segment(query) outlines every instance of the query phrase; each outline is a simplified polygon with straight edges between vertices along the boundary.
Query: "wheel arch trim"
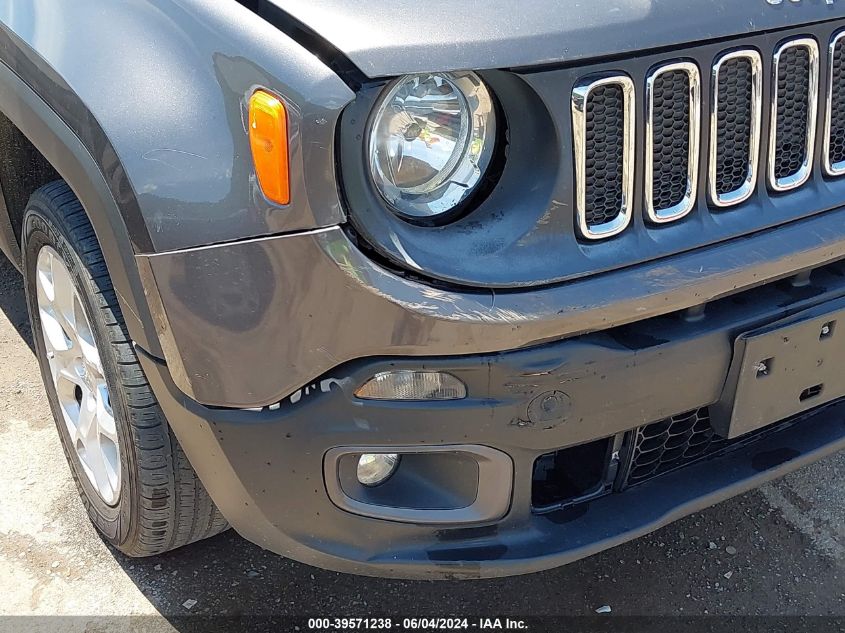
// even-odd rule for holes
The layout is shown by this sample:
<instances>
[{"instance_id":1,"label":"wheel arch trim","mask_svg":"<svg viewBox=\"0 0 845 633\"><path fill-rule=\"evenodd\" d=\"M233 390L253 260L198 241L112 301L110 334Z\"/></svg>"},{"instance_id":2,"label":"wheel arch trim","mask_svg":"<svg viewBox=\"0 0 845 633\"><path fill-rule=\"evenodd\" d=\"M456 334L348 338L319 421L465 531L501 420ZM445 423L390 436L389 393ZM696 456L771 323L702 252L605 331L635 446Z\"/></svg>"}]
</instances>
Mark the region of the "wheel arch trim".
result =
<instances>
[{"instance_id":1,"label":"wheel arch trim","mask_svg":"<svg viewBox=\"0 0 845 633\"><path fill-rule=\"evenodd\" d=\"M162 353L145 299L143 288L134 258L135 250L123 217L104 175L91 154L74 132L44 100L5 63L0 63L0 109L29 140L69 185L82 204L98 238L131 338L153 355L161 357ZM3 204L2 212L8 223L8 214Z\"/></svg>"}]
</instances>

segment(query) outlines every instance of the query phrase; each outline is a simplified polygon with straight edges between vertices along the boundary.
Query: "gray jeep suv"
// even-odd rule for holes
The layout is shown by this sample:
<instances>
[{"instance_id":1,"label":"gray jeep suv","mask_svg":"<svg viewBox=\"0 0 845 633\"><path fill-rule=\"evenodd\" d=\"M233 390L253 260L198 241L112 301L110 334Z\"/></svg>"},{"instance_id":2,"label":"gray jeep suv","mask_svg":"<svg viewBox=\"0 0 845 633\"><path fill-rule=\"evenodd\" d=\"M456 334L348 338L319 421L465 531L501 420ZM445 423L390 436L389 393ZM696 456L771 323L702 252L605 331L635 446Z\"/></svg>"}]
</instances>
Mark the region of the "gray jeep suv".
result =
<instances>
[{"instance_id":1,"label":"gray jeep suv","mask_svg":"<svg viewBox=\"0 0 845 633\"><path fill-rule=\"evenodd\" d=\"M0 4L0 247L24 275L36 351L63 446L90 517L109 542L132 557L157 554L232 527L262 547L310 564L361 574L431 578L491 577L545 569L595 553L845 447L845 280L845 4L807 0L416 1L412 0L7 0Z\"/></svg>"}]
</instances>

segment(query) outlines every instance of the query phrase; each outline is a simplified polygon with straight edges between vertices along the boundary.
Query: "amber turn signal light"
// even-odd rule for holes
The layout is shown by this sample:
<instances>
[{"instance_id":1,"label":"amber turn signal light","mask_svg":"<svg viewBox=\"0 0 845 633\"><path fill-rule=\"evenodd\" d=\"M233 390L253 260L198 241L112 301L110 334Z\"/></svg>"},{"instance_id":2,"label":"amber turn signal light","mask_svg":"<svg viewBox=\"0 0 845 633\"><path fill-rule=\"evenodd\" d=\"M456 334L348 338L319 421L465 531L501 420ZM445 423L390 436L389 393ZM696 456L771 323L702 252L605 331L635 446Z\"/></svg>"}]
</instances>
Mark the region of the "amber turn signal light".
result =
<instances>
[{"instance_id":1,"label":"amber turn signal light","mask_svg":"<svg viewBox=\"0 0 845 633\"><path fill-rule=\"evenodd\" d=\"M251 96L249 104L249 135L252 154L259 185L265 196L271 201L281 205L290 204L290 194L287 117L285 107L280 99L266 92L258 90Z\"/></svg>"}]
</instances>

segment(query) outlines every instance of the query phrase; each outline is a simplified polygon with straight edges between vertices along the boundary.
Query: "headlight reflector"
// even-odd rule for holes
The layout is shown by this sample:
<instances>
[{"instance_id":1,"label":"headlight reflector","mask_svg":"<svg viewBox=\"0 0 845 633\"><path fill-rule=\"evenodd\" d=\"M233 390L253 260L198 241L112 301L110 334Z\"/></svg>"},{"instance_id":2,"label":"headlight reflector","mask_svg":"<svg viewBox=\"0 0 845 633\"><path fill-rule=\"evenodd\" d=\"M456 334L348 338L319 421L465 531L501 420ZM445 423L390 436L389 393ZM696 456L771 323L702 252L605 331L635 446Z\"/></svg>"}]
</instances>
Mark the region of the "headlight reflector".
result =
<instances>
[{"instance_id":1,"label":"headlight reflector","mask_svg":"<svg viewBox=\"0 0 845 633\"><path fill-rule=\"evenodd\" d=\"M410 219L432 218L448 213L467 199L481 180L492 158L497 130L494 104L490 93L479 77L473 72L411 74L396 80L388 89L376 107L369 135L369 163L374 184L381 195L398 215Z\"/></svg>"}]
</instances>

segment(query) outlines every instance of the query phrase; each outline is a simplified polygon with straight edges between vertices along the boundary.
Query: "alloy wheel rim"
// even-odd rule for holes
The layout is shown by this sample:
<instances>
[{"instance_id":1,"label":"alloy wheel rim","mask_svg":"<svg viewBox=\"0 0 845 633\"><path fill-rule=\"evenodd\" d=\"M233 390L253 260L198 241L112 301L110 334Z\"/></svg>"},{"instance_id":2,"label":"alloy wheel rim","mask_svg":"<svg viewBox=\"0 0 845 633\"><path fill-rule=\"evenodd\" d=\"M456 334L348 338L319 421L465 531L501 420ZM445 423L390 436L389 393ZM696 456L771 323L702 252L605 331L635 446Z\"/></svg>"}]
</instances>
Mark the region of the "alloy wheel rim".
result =
<instances>
[{"instance_id":1,"label":"alloy wheel rim","mask_svg":"<svg viewBox=\"0 0 845 633\"><path fill-rule=\"evenodd\" d=\"M101 361L90 324L72 277L64 261L55 249L45 245L38 253L36 268L37 300L43 338L52 379L64 422L73 448L89 481L106 504L115 505L118 499L121 483L121 461L116 425Z\"/></svg>"}]
</instances>

